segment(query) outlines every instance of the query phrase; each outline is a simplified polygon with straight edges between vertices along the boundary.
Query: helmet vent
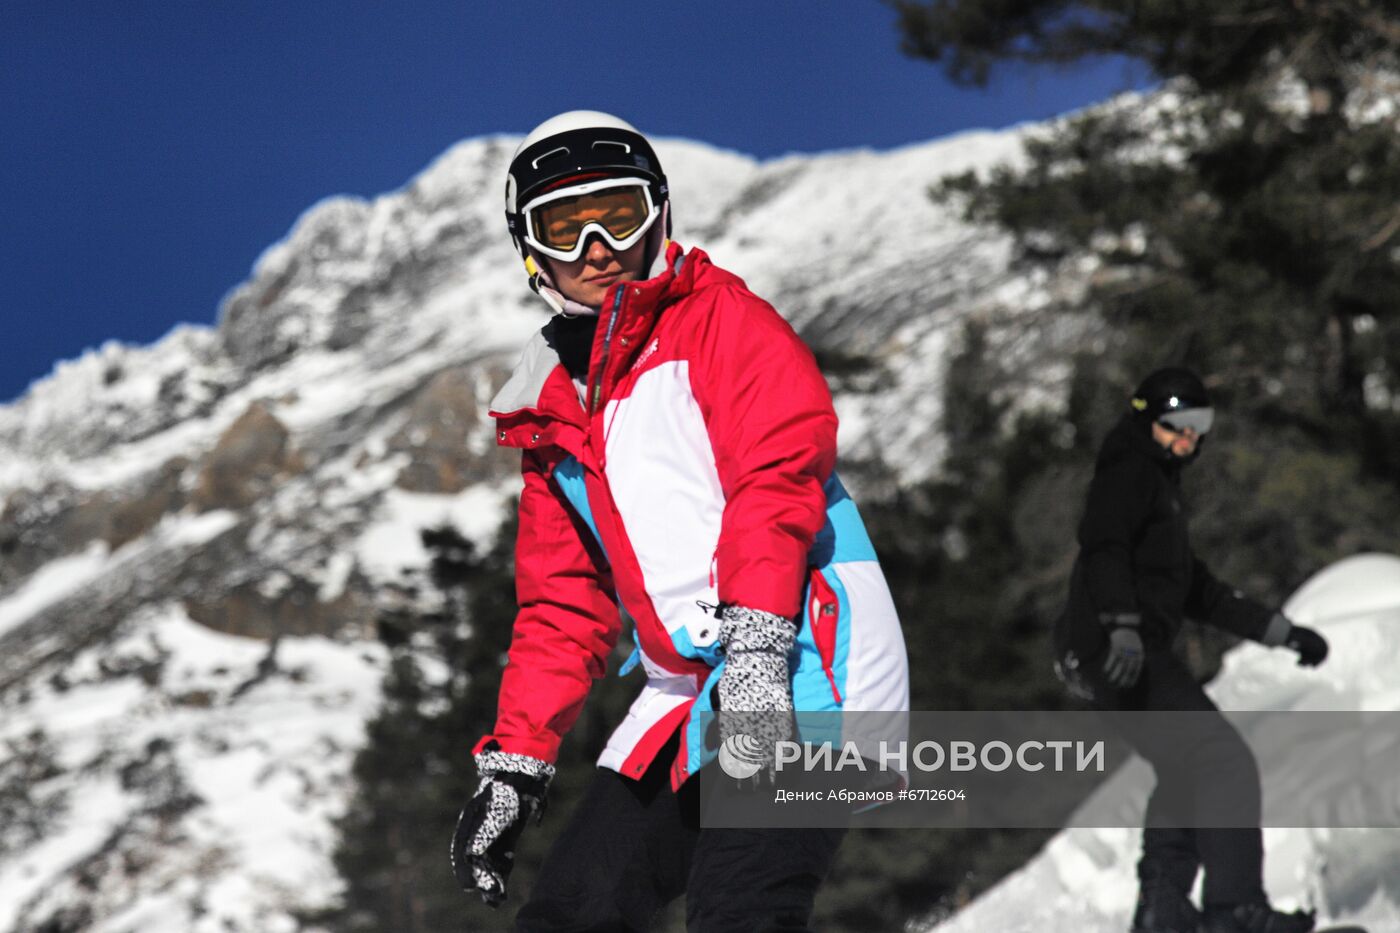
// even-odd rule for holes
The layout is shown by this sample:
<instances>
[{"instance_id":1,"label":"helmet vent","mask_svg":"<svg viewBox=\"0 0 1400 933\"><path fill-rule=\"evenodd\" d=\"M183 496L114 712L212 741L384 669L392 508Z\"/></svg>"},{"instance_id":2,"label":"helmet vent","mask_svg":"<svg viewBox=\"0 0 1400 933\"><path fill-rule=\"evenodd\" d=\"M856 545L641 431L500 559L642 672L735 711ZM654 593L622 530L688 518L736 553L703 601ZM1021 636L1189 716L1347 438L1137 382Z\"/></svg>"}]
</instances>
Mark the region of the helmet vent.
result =
<instances>
[{"instance_id":1,"label":"helmet vent","mask_svg":"<svg viewBox=\"0 0 1400 933\"><path fill-rule=\"evenodd\" d=\"M543 154L536 158L532 162L532 167L538 169L541 163L552 159L559 156L566 156L570 153L568 147L559 147Z\"/></svg>"},{"instance_id":2,"label":"helmet vent","mask_svg":"<svg viewBox=\"0 0 1400 933\"><path fill-rule=\"evenodd\" d=\"M593 149L608 148L612 148L619 149L625 153L630 154L632 150L630 145L623 142L611 140L599 140L592 143Z\"/></svg>"}]
</instances>

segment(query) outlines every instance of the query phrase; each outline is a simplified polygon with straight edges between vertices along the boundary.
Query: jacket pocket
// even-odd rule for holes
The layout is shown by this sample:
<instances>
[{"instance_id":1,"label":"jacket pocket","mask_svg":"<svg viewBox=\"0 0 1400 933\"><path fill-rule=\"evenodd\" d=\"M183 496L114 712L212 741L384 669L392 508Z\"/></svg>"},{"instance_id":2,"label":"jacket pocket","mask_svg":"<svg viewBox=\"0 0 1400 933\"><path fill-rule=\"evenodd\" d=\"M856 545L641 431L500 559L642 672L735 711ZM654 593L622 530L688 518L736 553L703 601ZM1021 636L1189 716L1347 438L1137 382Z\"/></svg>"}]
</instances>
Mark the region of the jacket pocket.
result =
<instances>
[{"instance_id":1,"label":"jacket pocket","mask_svg":"<svg viewBox=\"0 0 1400 933\"><path fill-rule=\"evenodd\" d=\"M834 669L834 662L841 606L837 593L829 584L819 569L813 568L810 574L807 609L814 642L835 701L839 706L844 702L838 687Z\"/></svg>"}]
</instances>

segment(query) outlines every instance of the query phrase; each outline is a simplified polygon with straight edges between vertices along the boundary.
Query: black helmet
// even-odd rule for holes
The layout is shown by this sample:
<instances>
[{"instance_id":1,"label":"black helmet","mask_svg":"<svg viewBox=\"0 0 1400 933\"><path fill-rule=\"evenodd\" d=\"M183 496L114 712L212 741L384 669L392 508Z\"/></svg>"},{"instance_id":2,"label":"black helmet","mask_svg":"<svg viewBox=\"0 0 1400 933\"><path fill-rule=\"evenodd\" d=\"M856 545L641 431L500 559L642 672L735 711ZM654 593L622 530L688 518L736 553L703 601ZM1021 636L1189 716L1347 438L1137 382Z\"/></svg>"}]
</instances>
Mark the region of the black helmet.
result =
<instances>
[{"instance_id":1,"label":"black helmet","mask_svg":"<svg viewBox=\"0 0 1400 933\"><path fill-rule=\"evenodd\" d=\"M1175 430L1193 429L1198 435L1206 434L1212 425L1214 413L1206 388L1198 375L1184 368L1172 367L1157 370L1146 377L1134 393L1131 402L1132 409L1144 422L1159 422Z\"/></svg>"}]
</instances>

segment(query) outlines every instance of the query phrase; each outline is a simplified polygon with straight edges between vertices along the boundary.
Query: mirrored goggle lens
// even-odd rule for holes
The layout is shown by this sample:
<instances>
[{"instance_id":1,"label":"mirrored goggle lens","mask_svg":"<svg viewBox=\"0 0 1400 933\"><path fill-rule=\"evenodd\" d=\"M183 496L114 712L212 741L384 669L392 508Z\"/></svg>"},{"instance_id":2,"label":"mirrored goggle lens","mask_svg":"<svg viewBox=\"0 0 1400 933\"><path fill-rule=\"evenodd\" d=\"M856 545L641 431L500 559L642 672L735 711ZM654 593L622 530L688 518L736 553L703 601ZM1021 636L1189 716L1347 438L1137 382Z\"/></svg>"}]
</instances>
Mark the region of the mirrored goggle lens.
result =
<instances>
[{"instance_id":1,"label":"mirrored goggle lens","mask_svg":"<svg viewBox=\"0 0 1400 933\"><path fill-rule=\"evenodd\" d=\"M1214 408L1205 407L1166 412L1160 416L1158 420L1168 427L1176 431L1192 430L1198 435L1204 435L1212 428L1214 417Z\"/></svg>"},{"instance_id":2,"label":"mirrored goggle lens","mask_svg":"<svg viewBox=\"0 0 1400 933\"><path fill-rule=\"evenodd\" d=\"M600 224L614 239L623 240L637 232L649 217L650 207L644 186L629 185L550 201L532 210L530 218L533 235L543 246L560 251L570 251L574 249L584 228L591 223Z\"/></svg>"}]
</instances>

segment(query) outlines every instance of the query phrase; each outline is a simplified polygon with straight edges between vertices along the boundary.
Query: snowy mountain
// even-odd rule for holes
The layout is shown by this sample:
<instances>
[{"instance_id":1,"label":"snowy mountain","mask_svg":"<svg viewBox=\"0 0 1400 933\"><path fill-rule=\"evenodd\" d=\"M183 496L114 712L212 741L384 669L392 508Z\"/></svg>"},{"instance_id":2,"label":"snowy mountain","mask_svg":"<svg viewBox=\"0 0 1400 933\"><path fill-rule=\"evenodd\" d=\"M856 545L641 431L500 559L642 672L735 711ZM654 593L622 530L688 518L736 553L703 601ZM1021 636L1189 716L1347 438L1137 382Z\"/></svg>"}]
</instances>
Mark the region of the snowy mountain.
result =
<instances>
[{"instance_id":1,"label":"snowy mountain","mask_svg":"<svg viewBox=\"0 0 1400 933\"><path fill-rule=\"evenodd\" d=\"M1291 654L1247 643L1235 648L1207 691L1223 710L1400 711L1393 661L1400 651L1400 557L1364 555L1345 559L1317 573L1292 596L1283 611L1298 623L1317 628L1330 642L1329 660L1317 670L1298 669ZM912 926L941 933L1076 931L1080 933L1118 933L1128 928L1137 892L1136 869L1141 831L1116 828L1063 830L1033 860L945 922ZM1265 828L1265 890L1282 909L1317 909L1319 923L1362 923L1373 933L1400 932L1400 829ZM1347 808L1363 798L1393 807L1400 798L1400 773L1351 775L1310 744L1298 743L1260 761L1266 802L1299 786L1322 791L1339 826L1347 822ZM1085 811L1112 812L1119 826L1140 825L1151 783L1149 766L1136 758L1100 788L1069 821L1078 822ZM1246 729L1244 735L1256 749L1263 743Z\"/></svg>"},{"instance_id":2,"label":"snowy mountain","mask_svg":"<svg viewBox=\"0 0 1400 933\"><path fill-rule=\"evenodd\" d=\"M338 197L313 206L225 300L217 327L180 327L152 347L109 345L58 367L0 417L0 930L293 931L301 914L335 899L331 819L347 798L348 771L387 663L373 632L376 615L400 606L432 607L421 530L449 523L478 544L491 540L518 487L517 459L496 450L484 406L547 311L529 289L501 224L501 178L516 140L496 137L461 142L400 191L369 201ZM936 472L941 454L938 420L943 368L967 320L984 322L998 354L1018 376L1005 390L1024 404L1044 404L1067 371L1068 348L1091 326L1037 313L1075 285L1012 270L1007 240L966 224L924 195L937 178L1017 156L1019 132L977 133L889 152L851 151L762 162L688 141L657 145L673 184L677 240L701 246L775 304L844 375L833 377L850 483L908 482Z\"/></svg>"}]
</instances>

